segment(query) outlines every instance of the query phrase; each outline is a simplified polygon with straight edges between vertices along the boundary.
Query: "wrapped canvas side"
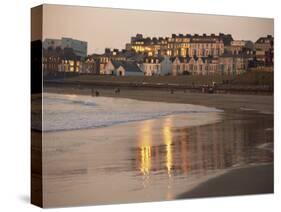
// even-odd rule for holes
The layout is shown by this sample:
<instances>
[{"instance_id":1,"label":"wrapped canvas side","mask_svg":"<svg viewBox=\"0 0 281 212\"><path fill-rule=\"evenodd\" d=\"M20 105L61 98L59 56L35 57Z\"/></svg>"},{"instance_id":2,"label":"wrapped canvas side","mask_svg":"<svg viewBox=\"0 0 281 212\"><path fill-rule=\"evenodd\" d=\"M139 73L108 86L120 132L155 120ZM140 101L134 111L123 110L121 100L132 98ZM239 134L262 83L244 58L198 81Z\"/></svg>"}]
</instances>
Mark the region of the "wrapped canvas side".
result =
<instances>
[{"instance_id":1,"label":"wrapped canvas side","mask_svg":"<svg viewBox=\"0 0 281 212\"><path fill-rule=\"evenodd\" d=\"M42 195L43 188L42 165L42 19L42 15L43 11L42 6L39 6L31 9L31 203L40 207L43 207L43 193Z\"/></svg>"}]
</instances>

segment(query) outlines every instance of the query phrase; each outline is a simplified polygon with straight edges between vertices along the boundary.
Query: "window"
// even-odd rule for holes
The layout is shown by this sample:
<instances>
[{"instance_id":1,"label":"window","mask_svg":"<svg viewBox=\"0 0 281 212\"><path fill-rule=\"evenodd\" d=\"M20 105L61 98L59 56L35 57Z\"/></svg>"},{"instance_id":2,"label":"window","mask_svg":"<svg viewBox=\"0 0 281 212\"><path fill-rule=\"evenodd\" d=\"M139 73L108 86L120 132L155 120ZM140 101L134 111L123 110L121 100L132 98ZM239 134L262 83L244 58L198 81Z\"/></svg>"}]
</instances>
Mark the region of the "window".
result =
<instances>
[{"instance_id":1,"label":"window","mask_svg":"<svg viewBox=\"0 0 281 212\"><path fill-rule=\"evenodd\" d=\"M72 60L69 61L70 66L74 66L74 61Z\"/></svg>"},{"instance_id":2,"label":"window","mask_svg":"<svg viewBox=\"0 0 281 212\"><path fill-rule=\"evenodd\" d=\"M194 65L194 70L197 71L197 65Z\"/></svg>"}]
</instances>

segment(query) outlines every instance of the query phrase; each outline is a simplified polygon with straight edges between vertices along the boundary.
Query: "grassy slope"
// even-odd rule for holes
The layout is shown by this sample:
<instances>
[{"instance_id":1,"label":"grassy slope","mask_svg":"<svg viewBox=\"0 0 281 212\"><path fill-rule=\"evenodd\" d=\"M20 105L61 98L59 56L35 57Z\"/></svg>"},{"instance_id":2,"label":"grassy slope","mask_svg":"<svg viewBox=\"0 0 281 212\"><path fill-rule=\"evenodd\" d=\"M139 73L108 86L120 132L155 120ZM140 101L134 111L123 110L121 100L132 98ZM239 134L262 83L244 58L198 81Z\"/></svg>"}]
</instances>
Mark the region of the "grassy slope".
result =
<instances>
[{"instance_id":1,"label":"grassy slope","mask_svg":"<svg viewBox=\"0 0 281 212\"><path fill-rule=\"evenodd\" d=\"M236 85L267 85L271 86L273 83L273 72L249 72L238 76L217 75L201 76L197 75L191 76L151 76L147 77L141 76L124 76L120 77L105 75L83 75L75 77L68 78L64 81L73 82L84 82L88 83L101 82L129 83L143 83L158 84L156 83L170 84L193 85L191 84L198 85L207 84L211 85L213 81L219 84L226 83L227 80L229 84Z\"/></svg>"}]
</instances>

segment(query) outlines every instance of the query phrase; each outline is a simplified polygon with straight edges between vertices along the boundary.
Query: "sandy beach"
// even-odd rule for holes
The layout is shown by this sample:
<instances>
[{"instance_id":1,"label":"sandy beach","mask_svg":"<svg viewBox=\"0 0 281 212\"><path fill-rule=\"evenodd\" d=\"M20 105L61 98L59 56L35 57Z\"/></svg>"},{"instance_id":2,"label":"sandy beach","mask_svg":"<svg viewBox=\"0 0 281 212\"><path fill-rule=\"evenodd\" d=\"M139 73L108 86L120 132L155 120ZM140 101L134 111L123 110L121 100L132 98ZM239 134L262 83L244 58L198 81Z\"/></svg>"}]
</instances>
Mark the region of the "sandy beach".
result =
<instances>
[{"instance_id":1,"label":"sandy beach","mask_svg":"<svg viewBox=\"0 0 281 212\"><path fill-rule=\"evenodd\" d=\"M170 90L145 89L127 88L121 89L121 92L119 94L115 94L115 87L109 87L105 88L99 87L93 87L94 91L98 90L101 96L127 98L149 101L180 103L200 105L219 108L219 109L235 111L248 110L255 110L258 112L273 114L273 95L259 95L237 94L212 94L196 93L180 90L175 90L173 94L170 93ZM92 89L86 88L69 87L65 86L59 86L55 87L45 87L45 92L68 94L91 95L92 93Z\"/></svg>"},{"instance_id":2,"label":"sandy beach","mask_svg":"<svg viewBox=\"0 0 281 212\"><path fill-rule=\"evenodd\" d=\"M114 89L105 89L97 88L101 97L113 97L134 99L148 101L202 105L225 110L221 113L200 113L163 116L159 118L133 122L98 128L48 132L43 134L43 167L44 207L52 207L99 204L170 200L186 198L228 195L239 195L269 193L273 193L273 96L225 94L205 94L176 91L172 95L169 91L157 90L136 90L122 89L120 94L115 94ZM91 89L56 88L48 87L45 92L53 93L82 95L91 97Z\"/></svg>"},{"instance_id":3,"label":"sandy beach","mask_svg":"<svg viewBox=\"0 0 281 212\"><path fill-rule=\"evenodd\" d=\"M180 195L177 197L182 199L189 198L214 197L230 196L237 195L265 194L269 193L273 193L274 189L273 178L274 169L273 164L269 164L265 165L254 166L245 168L234 169L222 175L207 181L207 182L201 184L195 188L190 191Z\"/></svg>"}]
</instances>

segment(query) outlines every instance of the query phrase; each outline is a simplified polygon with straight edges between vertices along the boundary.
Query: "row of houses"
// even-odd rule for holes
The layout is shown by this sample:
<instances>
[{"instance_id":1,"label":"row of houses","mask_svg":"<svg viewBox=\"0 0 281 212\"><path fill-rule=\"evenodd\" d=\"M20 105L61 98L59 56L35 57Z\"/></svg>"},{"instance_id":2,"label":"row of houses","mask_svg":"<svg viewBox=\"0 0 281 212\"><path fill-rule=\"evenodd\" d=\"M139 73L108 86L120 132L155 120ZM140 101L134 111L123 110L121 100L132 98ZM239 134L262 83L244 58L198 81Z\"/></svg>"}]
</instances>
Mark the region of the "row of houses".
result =
<instances>
[{"instance_id":1,"label":"row of houses","mask_svg":"<svg viewBox=\"0 0 281 212\"><path fill-rule=\"evenodd\" d=\"M167 56L159 57L148 56L143 59L143 62L139 63L132 61L123 60L119 61L113 60L109 60L100 74L103 74L119 76L148 76L163 75L161 76L170 75L176 76L179 75L201 75L222 74L229 75L240 74L244 72L248 66L249 60L253 56L249 53L242 56L238 55L234 55L226 53L220 57L214 57L210 56L206 57L171 57Z\"/></svg>"},{"instance_id":2,"label":"row of houses","mask_svg":"<svg viewBox=\"0 0 281 212\"><path fill-rule=\"evenodd\" d=\"M92 64L87 66L91 66L96 74L111 74L119 76L122 75L135 75L135 73L130 73L129 69L120 75L117 71L118 66L114 72L112 67L117 65L114 64L127 63L133 63L143 73L141 74L146 76L161 75L186 75L190 74L197 75L195 74L203 75L220 73L218 74L240 74L247 70L251 61L254 61L254 52L245 48L239 52L233 53L229 51L226 51L218 57L210 56L200 57L194 56L192 57L188 56L184 57L180 56L172 57L167 55L161 56L149 56L145 54L135 53L123 51L122 53L116 54L113 56L107 55L103 55L103 57L94 55L88 58L85 62L85 64ZM89 69L85 69L86 73L93 73ZM99 67L99 70L96 68Z\"/></svg>"},{"instance_id":3,"label":"row of houses","mask_svg":"<svg viewBox=\"0 0 281 212\"><path fill-rule=\"evenodd\" d=\"M61 49L59 46L54 49L50 47L47 49L43 49L43 58L42 62L43 70L44 75L53 75L57 73L58 72L63 72L78 73L83 72L83 67L84 63L80 56L77 56L74 52L72 48L67 48Z\"/></svg>"},{"instance_id":4,"label":"row of houses","mask_svg":"<svg viewBox=\"0 0 281 212\"><path fill-rule=\"evenodd\" d=\"M237 40L233 40L232 36L220 33L219 35L205 35L207 34L199 35L174 35L170 38L144 38L140 33L131 38L131 43L126 45L126 49L120 50L106 48L104 54L93 54L85 57L76 54L77 50L82 48L82 46L73 48L67 46L64 48L58 45L52 45L48 39L49 45L43 45L43 66L44 74L52 74L58 72L65 72L114 75L119 76L130 76L176 75L197 74L201 75L216 74L240 74L252 67L261 67L266 66L273 67L273 37L269 36L260 38L254 43L250 41Z\"/></svg>"},{"instance_id":5,"label":"row of houses","mask_svg":"<svg viewBox=\"0 0 281 212\"><path fill-rule=\"evenodd\" d=\"M139 53L143 53L152 56L162 56L167 55L173 57L184 57L188 56L195 57L206 57L210 56L217 57L223 56L226 51L228 55L230 51L234 55L236 55L244 52L246 49L254 52L254 56L257 60L262 62L266 66L273 66L273 58L274 40L273 36L269 35L265 37L260 37L255 43L249 40L234 40L230 34L219 33L218 35L212 34L204 34L200 35L196 34L193 35L189 34L184 35L182 34L172 34L172 36L163 38L164 37L155 38L145 37L141 34L136 34L138 35L132 37L130 43L126 45L126 50L133 50Z\"/></svg>"},{"instance_id":6,"label":"row of houses","mask_svg":"<svg viewBox=\"0 0 281 212\"><path fill-rule=\"evenodd\" d=\"M230 52L226 52L219 57L214 57L210 56L206 57L173 57L167 56L159 57L147 56L139 57L139 60L135 60L131 58L126 59L118 57L107 57L96 54L96 58L90 57L83 61L70 50L72 49L66 49L62 50L57 48L56 50L50 50L44 51L43 67L45 73L66 72L72 72L92 74L101 74L121 76L130 76L142 75L146 76L161 75L186 75L190 74L194 75L222 74L240 74L244 72L254 60L253 56L253 52L249 51L237 54L233 54Z\"/></svg>"},{"instance_id":7,"label":"row of houses","mask_svg":"<svg viewBox=\"0 0 281 212\"><path fill-rule=\"evenodd\" d=\"M126 50L133 50L140 53L145 53L151 56L161 55L159 56L167 55L173 57L179 56L181 57L185 57L189 55L198 57L217 56L223 54L224 50L224 46L228 45L233 39L231 35L227 34L219 33L218 35L212 34L209 35L205 34L201 35L197 34L192 35L190 34L174 34L170 37L160 37L156 38L144 37L141 33L131 38L131 42L126 45Z\"/></svg>"}]
</instances>

